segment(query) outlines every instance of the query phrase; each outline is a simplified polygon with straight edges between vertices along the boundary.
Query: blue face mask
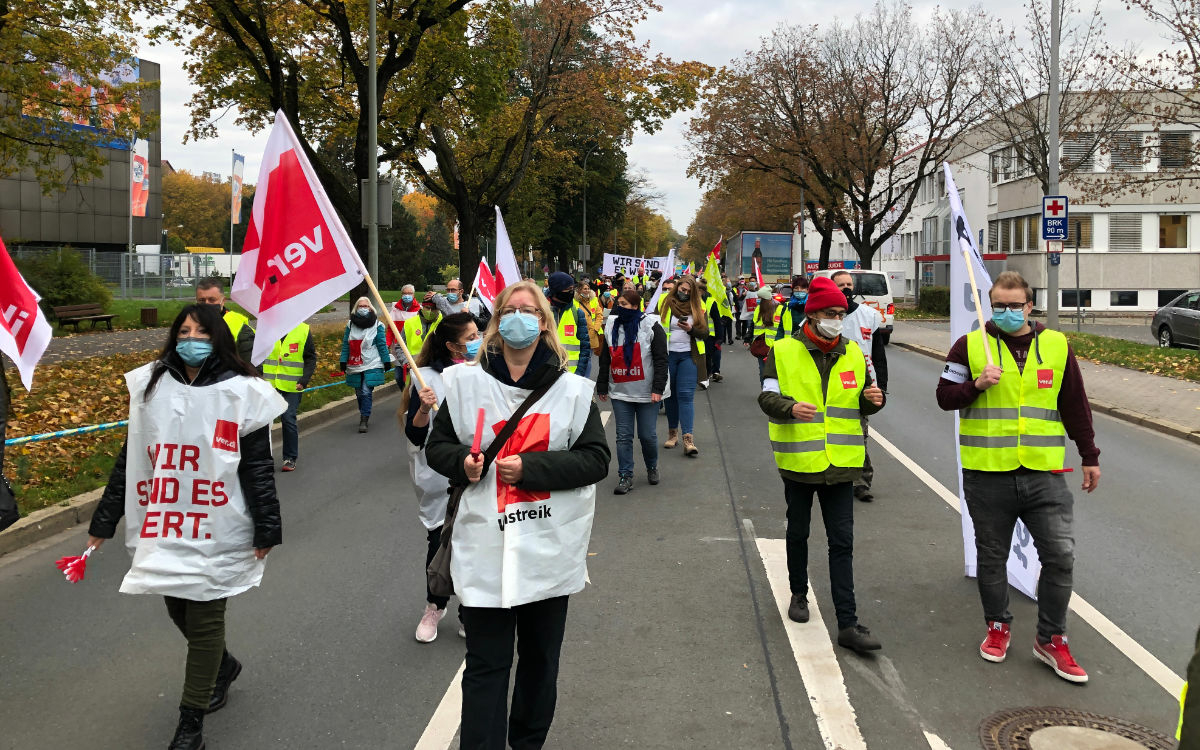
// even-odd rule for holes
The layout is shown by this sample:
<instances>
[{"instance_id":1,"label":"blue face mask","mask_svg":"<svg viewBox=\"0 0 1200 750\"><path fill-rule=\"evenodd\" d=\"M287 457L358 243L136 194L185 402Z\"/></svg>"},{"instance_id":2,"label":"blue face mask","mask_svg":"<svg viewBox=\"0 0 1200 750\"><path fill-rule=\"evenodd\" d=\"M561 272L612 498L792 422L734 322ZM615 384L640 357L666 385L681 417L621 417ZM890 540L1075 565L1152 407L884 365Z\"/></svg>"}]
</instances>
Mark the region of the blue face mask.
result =
<instances>
[{"instance_id":1,"label":"blue face mask","mask_svg":"<svg viewBox=\"0 0 1200 750\"><path fill-rule=\"evenodd\" d=\"M401 296L401 302L406 306L411 305L415 296L406 294Z\"/></svg>"},{"instance_id":2,"label":"blue face mask","mask_svg":"<svg viewBox=\"0 0 1200 750\"><path fill-rule=\"evenodd\" d=\"M503 340L512 347L516 349L524 349L530 346L538 339L540 332L539 322L536 316L521 312L515 312L505 315L501 320L499 326L499 332Z\"/></svg>"},{"instance_id":3,"label":"blue face mask","mask_svg":"<svg viewBox=\"0 0 1200 750\"><path fill-rule=\"evenodd\" d=\"M477 355L481 347L482 339L477 339L470 341L465 344L466 353L468 359L474 359Z\"/></svg>"},{"instance_id":4,"label":"blue face mask","mask_svg":"<svg viewBox=\"0 0 1200 750\"><path fill-rule=\"evenodd\" d=\"M185 364L191 367L199 367L212 352L212 341L207 339L183 338L177 341L175 349Z\"/></svg>"},{"instance_id":5,"label":"blue face mask","mask_svg":"<svg viewBox=\"0 0 1200 750\"><path fill-rule=\"evenodd\" d=\"M455 292L447 292L446 297L447 301L451 303L456 303L459 299L459 293Z\"/></svg>"},{"instance_id":6,"label":"blue face mask","mask_svg":"<svg viewBox=\"0 0 1200 750\"><path fill-rule=\"evenodd\" d=\"M1006 333L1014 333L1022 328L1025 324L1024 314L1023 310L1007 310L1000 313L993 312L992 320L1000 330Z\"/></svg>"},{"instance_id":7,"label":"blue face mask","mask_svg":"<svg viewBox=\"0 0 1200 750\"><path fill-rule=\"evenodd\" d=\"M797 293L793 292L791 299L793 303L802 304L806 301L807 297L807 293Z\"/></svg>"}]
</instances>

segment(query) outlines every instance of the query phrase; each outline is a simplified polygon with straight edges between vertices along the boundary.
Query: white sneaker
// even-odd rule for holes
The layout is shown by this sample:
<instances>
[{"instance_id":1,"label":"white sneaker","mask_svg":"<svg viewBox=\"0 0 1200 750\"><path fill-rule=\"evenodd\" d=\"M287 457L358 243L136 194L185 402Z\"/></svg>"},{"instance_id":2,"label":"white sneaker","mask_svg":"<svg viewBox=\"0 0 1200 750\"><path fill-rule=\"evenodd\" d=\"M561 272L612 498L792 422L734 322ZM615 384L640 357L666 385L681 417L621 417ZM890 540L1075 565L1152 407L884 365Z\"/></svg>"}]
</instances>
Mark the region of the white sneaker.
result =
<instances>
[{"instance_id":1,"label":"white sneaker","mask_svg":"<svg viewBox=\"0 0 1200 750\"><path fill-rule=\"evenodd\" d=\"M457 632L459 637L464 638L466 637L466 633L465 626L460 619Z\"/></svg>"},{"instance_id":2,"label":"white sneaker","mask_svg":"<svg viewBox=\"0 0 1200 750\"><path fill-rule=\"evenodd\" d=\"M435 640L437 636L437 628L440 621L446 614L446 609L438 609L433 603L428 603L425 609L421 620L415 632L415 637L419 642L428 643Z\"/></svg>"}]
</instances>

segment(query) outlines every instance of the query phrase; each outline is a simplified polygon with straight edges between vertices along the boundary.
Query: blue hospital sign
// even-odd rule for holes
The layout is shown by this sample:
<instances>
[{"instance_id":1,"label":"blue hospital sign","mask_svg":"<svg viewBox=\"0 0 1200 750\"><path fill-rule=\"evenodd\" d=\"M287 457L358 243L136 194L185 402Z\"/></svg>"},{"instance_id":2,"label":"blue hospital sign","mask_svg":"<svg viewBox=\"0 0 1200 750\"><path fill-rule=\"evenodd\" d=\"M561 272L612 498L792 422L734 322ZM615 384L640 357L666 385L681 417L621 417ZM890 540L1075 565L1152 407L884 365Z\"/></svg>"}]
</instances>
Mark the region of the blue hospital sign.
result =
<instances>
[{"instance_id":1,"label":"blue hospital sign","mask_svg":"<svg viewBox=\"0 0 1200 750\"><path fill-rule=\"evenodd\" d=\"M1068 233L1068 198L1064 196L1043 196L1041 234L1042 240L1066 242Z\"/></svg>"}]
</instances>

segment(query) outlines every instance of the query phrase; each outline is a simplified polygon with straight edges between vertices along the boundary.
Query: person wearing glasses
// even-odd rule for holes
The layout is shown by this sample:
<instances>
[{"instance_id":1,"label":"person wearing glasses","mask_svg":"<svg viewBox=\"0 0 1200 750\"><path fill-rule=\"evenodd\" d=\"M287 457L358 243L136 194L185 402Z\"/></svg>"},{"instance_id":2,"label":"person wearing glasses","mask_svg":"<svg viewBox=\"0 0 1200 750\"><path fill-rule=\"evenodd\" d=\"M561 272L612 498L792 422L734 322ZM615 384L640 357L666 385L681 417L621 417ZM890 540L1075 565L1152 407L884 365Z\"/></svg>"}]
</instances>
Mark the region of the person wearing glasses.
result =
<instances>
[{"instance_id":1,"label":"person wearing glasses","mask_svg":"<svg viewBox=\"0 0 1200 750\"><path fill-rule=\"evenodd\" d=\"M1021 519L1030 533L1042 566L1038 586L1038 624L1032 653L1068 682L1085 683L1089 676L1072 657L1066 635L1066 618L1073 585L1073 497L1063 474L1067 439L1074 441L1082 462L1082 491L1091 493L1101 478L1091 412L1080 369L1064 335L1028 320L1034 303L1031 289L1020 274L1009 270L996 277L989 292L993 315L985 327L959 338L950 350L935 394L942 410L959 410L959 447L964 495L974 528L977 556L977 580L988 632L979 650L981 657L996 664L1005 660L1010 639L1009 586L1006 567L1015 525ZM985 344L989 347L994 364L990 364Z\"/></svg>"},{"instance_id":2,"label":"person wearing glasses","mask_svg":"<svg viewBox=\"0 0 1200 750\"><path fill-rule=\"evenodd\" d=\"M807 559L813 496L818 496L827 537L831 593L836 613L839 645L860 653L881 649L880 642L858 621L853 581L853 484L862 471L866 452L861 417L879 412L886 396L872 381L864 354L857 344L842 335L842 321L846 312L846 298L830 278L816 277L808 288L802 327L799 332L776 341L766 359L758 403L769 418L769 435L775 460L783 481L787 513L785 544L791 599L787 616L800 624L809 621Z\"/></svg>"},{"instance_id":3,"label":"person wearing glasses","mask_svg":"<svg viewBox=\"0 0 1200 750\"><path fill-rule=\"evenodd\" d=\"M553 720L561 645L564 639L569 595L584 590L588 546L595 506L595 484L606 477L611 456L591 381L570 372L568 355L556 335L555 319L545 297L533 282L523 281L507 287L498 295L477 362L446 368L442 374L446 397L435 416L425 449L428 466L464 488L451 531L451 577L461 602L467 653L462 685L461 748L541 748ZM478 414L484 412L481 450L485 452L525 400L541 391L541 396L532 403L490 465L472 451ZM509 686L515 646L518 663L509 709Z\"/></svg>"}]
</instances>

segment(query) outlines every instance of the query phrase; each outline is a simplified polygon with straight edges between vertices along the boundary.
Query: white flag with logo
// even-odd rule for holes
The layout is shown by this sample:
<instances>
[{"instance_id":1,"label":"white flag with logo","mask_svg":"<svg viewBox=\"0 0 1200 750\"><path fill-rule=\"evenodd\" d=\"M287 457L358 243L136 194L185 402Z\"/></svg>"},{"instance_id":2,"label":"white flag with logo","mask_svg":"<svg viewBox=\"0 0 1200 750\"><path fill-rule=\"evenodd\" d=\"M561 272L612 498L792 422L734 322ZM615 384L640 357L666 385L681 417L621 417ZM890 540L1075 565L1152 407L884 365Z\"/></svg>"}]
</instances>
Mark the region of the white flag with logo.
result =
<instances>
[{"instance_id":1,"label":"white flag with logo","mask_svg":"<svg viewBox=\"0 0 1200 750\"><path fill-rule=\"evenodd\" d=\"M944 167L950 210L952 245L950 256L950 278L951 344L979 327L979 317L976 311L966 261L968 257L974 267L974 274L985 319L989 317L988 295L992 282L983 262L968 221L949 164L945 162ZM1030 534L1024 523L1018 520L1013 535L1008 563L1008 581L1019 590L1035 599L1040 565ZM964 497L960 454L956 451L959 462L959 492L964 542L965 576L977 577L977 559L973 524ZM963 382L970 376L969 372L951 372L952 365L947 364L943 376ZM955 413L955 444L957 447L959 434L959 414Z\"/></svg>"},{"instance_id":2,"label":"white flag with logo","mask_svg":"<svg viewBox=\"0 0 1200 750\"><path fill-rule=\"evenodd\" d=\"M497 295L505 288L522 280L522 278L512 245L506 229L500 208L496 205L496 236L495 291Z\"/></svg>"},{"instance_id":3,"label":"white flag with logo","mask_svg":"<svg viewBox=\"0 0 1200 750\"><path fill-rule=\"evenodd\" d=\"M230 296L258 320L252 360L255 365L265 360L276 341L314 314L361 283L367 274L350 238L335 211L282 110L276 116L263 157L244 247Z\"/></svg>"}]
</instances>

